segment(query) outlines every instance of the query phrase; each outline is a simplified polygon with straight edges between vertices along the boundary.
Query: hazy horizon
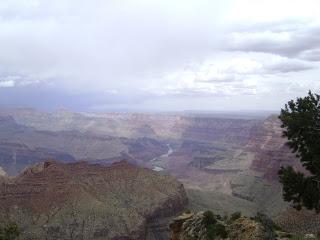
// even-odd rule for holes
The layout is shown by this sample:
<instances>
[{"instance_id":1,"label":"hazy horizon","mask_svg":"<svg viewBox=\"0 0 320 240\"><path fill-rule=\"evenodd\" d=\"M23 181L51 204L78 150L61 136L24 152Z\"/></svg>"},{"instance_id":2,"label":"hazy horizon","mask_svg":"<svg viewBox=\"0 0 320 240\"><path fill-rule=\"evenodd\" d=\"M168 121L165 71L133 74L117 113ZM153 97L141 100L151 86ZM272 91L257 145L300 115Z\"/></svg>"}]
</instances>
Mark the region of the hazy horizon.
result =
<instances>
[{"instance_id":1,"label":"hazy horizon","mask_svg":"<svg viewBox=\"0 0 320 240\"><path fill-rule=\"evenodd\" d=\"M4 116L11 116L22 111L25 115L28 112L32 114L48 114L54 116L65 113L68 114L70 113L75 114L82 114L85 116L89 116L98 117L99 115L103 116L106 114L112 116L114 114L127 115L125 114L144 115L151 115L152 117L159 116L161 119L161 116L167 117L168 116L196 117L203 118L201 117L210 118L239 119L266 119L270 117L279 115L280 111L248 110L227 111L203 110L189 110L173 111L147 110L129 109L97 110L93 110L83 111L66 108L43 109L31 107L8 107L0 106L0 113L4 114Z\"/></svg>"},{"instance_id":2,"label":"hazy horizon","mask_svg":"<svg viewBox=\"0 0 320 240\"><path fill-rule=\"evenodd\" d=\"M54 110L62 107L76 111L110 111L149 112L195 111L256 112L262 111L279 112L286 102L294 98L306 95L309 90L316 91L320 90L320 16L318 12L320 2L316 0L295 1L285 0L258 1L254 0L229 0L223 1L211 0L169 1L151 0L125 1L45 0L5 0L0 2L0 106L11 107L31 107L44 110Z\"/></svg>"}]
</instances>

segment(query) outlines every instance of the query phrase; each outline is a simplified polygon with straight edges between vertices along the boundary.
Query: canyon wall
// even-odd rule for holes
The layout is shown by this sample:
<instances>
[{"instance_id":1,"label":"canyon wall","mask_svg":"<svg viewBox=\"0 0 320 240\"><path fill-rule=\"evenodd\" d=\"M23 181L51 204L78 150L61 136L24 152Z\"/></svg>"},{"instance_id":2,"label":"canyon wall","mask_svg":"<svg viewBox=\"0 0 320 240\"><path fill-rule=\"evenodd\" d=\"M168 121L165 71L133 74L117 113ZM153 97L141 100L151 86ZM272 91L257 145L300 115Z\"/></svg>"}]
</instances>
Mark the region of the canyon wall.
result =
<instances>
[{"instance_id":1,"label":"canyon wall","mask_svg":"<svg viewBox=\"0 0 320 240\"><path fill-rule=\"evenodd\" d=\"M1 221L11 220L17 222L22 230L22 239L110 239L115 240L126 239L139 240L146 239L147 229L147 222L164 217L172 216L185 208L187 198L183 185L169 176L161 175L151 170L140 168L125 162L116 163L108 167L100 165L83 162L64 164L50 160L28 168L23 173L12 179L1 179L0 196L0 215Z\"/></svg>"}]
</instances>

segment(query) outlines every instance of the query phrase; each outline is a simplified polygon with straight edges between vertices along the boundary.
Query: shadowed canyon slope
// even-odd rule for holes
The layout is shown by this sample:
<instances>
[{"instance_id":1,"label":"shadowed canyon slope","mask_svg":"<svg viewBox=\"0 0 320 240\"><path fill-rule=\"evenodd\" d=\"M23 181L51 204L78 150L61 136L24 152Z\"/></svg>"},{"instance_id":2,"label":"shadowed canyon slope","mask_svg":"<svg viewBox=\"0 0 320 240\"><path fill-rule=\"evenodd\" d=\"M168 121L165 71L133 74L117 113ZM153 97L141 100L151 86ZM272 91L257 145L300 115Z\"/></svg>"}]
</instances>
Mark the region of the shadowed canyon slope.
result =
<instances>
[{"instance_id":1,"label":"shadowed canyon slope","mask_svg":"<svg viewBox=\"0 0 320 240\"><path fill-rule=\"evenodd\" d=\"M165 153L168 150L166 144L157 140L143 137L141 138L130 139L121 137L95 135L88 133L83 133L74 130L70 131L60 131L56 132L40 130L27 126L18 125L13 118L9 117L0 117L0 138L1 166L7 173L15 175L25 167L36 162L49 158L59 159L61 161L68 162L78 160L85 160L109 164L113 162L125 159L131 162L142 162Z\"/></svg>"},{"instance_id":2,"label":"shadowed canyon slope","mask_svg":"<svg viewBox=\"0 0 320 240\"><path fill-rule=\"evenodd\" d=\"M151 170L140 168L124 162L116 163L108 167L100 165L94 165L83 162L64 164L53 161L47 161L25 169L23 173L12 179L2 179L0 191L1 219L6 215L8 219L16 221L22 229L22 239L129 239L145 239L149 233L147 223L153 220L174 215L183 209L188 201L182 184L168 176L159 174Z\"/></svg>"}]
</instances>

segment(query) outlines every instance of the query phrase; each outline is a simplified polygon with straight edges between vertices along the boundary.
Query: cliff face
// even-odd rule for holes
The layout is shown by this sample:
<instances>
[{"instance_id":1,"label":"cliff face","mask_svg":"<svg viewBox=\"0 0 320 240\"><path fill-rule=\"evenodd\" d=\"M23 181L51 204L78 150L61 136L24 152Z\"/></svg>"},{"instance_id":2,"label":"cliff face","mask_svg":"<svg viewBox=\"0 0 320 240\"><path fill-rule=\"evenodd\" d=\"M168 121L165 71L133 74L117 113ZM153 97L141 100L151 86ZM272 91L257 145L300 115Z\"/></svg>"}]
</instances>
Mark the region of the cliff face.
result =
<instances>
[{"instance_id":1,"label":"cliff face","mask_svg":"<svg viewBox=\"0 0 320 240\"><path fill-rule=\"evenodd\" d=\"M294 155L286 144L286 139L282 137L282 132L280 120L277 119L277 117L269 117L260 125L252 129L252 136L249 142L246 147L250 151L255 152L255 157L250 168L256 171L263 173L264 178L271 180L278 180L278 171L281 166L286 166L290 165L297 169L302 170L301 166L298 159Z\"/></svg>"},{"instance_id":2,"label":"cliff face","mask_svg":"<svg viewBox=\"0 0 320 240\"><path fill-rule=\"evenodd\" d=\"M254 120L234 119L211 118L207 117L207 118L194 117L188 119L188 126L184 130L182 135L182 139L188 139L200 141L212 141L238 144L242 145L247 143L250 137L250 131L253 126L256 126L259 121Z\"/></svg>"},{"instance_id":3,"label":"cliff face","mask_svg":"<svg viewBox=\"0 0 320 240\"><path fill-rule=\"evenodd\" d=\"M4 213L9 214L11 220L15 221L24 229L22 239L120 239L145 239L147 227L147 222L162 217L170 216L182 210L187 202L186 194L182 184L170 177L158 174L153 171L137 167L124 162L116 163L109 167L98 165L93 165L83 162L64 164L53 161L47 161L29 168L14 179L2 181L0 189L0 212L1 220L5 220Z\"/></svg>"}]
</instances>

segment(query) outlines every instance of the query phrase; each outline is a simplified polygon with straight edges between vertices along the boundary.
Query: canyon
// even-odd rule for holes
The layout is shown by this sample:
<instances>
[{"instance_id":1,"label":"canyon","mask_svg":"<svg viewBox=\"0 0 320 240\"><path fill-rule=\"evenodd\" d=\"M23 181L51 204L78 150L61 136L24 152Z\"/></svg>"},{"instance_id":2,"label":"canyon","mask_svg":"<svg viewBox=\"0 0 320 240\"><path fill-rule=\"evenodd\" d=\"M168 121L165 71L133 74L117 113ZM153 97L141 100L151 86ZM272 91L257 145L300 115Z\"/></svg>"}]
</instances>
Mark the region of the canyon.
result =
<instances>
[{"instance_id":1,"label":"canyon","mask_svg":"<svg viewBox=\"0 0 320 240\"><path fill-rule=\"evenodd\" d=\"M124 160L129 163L147 169L161 176L173 177L183 184L189 203L183 207L196 211L209 209L221 215L226 215L239 211L248 216L254 216L258 212L267 213L270 217L277 218L282 214L286 215L290 209L290 205L282 200L281 186L278 182L277 173L281 166L290 165L297 169L302 169L299 162L286 145L286 141L282 136L282 132L279 121L276 116L256 116L209 114L168 113L76 113L65 110L50 112L43 112L32 109L0 109L0 150L1 156L0 167L9 175L16 175L29 166L48 159L56 159L67 164L74 164L81 159L91 164L100 164L109 167L118 162ZM168 229L160 219L155 219L150 225L155 233L155 239ZM126 198L125 194L120 198Z\"/></svg>"}]
</instances>

